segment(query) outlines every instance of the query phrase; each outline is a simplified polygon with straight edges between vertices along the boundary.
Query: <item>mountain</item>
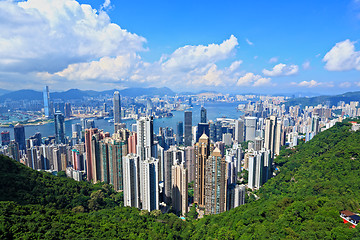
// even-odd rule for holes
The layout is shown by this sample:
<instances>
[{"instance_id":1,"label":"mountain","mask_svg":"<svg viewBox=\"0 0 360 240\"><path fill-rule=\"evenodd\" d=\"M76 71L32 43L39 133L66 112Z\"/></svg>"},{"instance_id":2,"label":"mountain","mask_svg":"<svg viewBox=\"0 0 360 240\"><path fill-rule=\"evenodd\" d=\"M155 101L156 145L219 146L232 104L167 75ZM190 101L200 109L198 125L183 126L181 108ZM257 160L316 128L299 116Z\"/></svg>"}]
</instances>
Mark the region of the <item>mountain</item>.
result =
<instances>
[{"instance_id":1,"label":"mountain","mask_svg":"<svg viewBox=\"0 0 360 240\"><path fill-rule=\"evenodd\" d=\"M355 91L357 92L349 92L342 94L337 95L321 96L307 98L307 97L291 99L285 104L289 106L301 104L304 106L314 106L319 104L323 104L330 103L330 106L335 105L340 101L345 101L343 102L348 103L351 101L360 101L360 91Z\"/></svg>"},{"instance_id":2,"label":"mountain","mask_svg":"<svg viewBox=\"0 0 360 240\"><path fill-rule=\"evenodd\" d=\"M206 216L199 220L192 220L189 216L185 222L173 214L161 214L157 210L150 212L119 206L112 207L112 203L117 197L107 194L106 186L94 190L86 183L79 183L70 179L58 180L46 173L33 171L6 157L0 157L0 218L0 239L58 239L60 235L62 239L113 239L117 238L132 239L360 239L360 230L350 228L348 224L344 224L339 216L339 211L346 210L357 212L360 206L360 131L352 133L350 123L338 123L333 127L317 135L307 143L300 142L295 149L282 149L280 155L273 161L276 165L276 175L267 182L259 190L253 191L249 190L246 200L246 204L221 214ZM91 208L95 202L104 208L98 210ZM52 204L54 198L66 202L57 207L58 201Z\"/></svg>"},{"instance_id":3,"label":"mountain","mask_svg":"<svg viewBox=\"0 0 360 240\"><path fill-rule=\"evenodd\" d=\"M145 95L149 96L153 96L157 95L162 96L168 95L169 96L173 96L176 94L172 90L166 87L158 88L153 87L151 88L129 88L121 90L94 91L90 90L86 90L72 89L62 92L51 92L50 95L51 99L61 99L65 101L70 100L75 100L82 99L86 97L98 97L108 95L113 95L114 91L119 91L122 96L134 97L139 96ZM0 93L0 102L4 102L6 100L18 101L19 100L43 100L43 93L38 91L32 90L18 90L1 95L1 90Z\"/></svg>"}]
</instances>

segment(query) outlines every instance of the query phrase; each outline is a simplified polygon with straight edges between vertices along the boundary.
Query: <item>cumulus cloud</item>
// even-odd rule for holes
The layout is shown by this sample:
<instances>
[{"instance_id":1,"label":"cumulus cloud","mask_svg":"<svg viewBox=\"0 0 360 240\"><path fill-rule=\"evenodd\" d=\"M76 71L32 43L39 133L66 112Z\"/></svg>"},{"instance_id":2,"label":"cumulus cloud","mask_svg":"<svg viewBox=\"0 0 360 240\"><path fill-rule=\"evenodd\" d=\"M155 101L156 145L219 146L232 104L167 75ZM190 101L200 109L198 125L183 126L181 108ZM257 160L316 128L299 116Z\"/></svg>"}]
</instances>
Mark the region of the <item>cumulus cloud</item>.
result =
<instances>
[{"instance_id":1,"label":"cumulus cloud","mask_svg":"<svg viewBox=\"0 0 360 240\"><path fill-rule=\"evenodd\" d=\"M353 69L360 70L360 51L355 51L355 42L351 42L348 38L347 40L337 43L324 57L322 61L326 63L325 68L330 71L342 71L351 70Z\"/></svg>"},{"instance_id":2,"label":"cumulus cloud","mask_svg":"<svg viewBox=\"0 0 360 240\"><path fill-rule=\"evenodd\" d=\"M56 72L63 69L72 63L85 62L106 56L116 56L144 50L145 38L129 32L123 29L118 25L111 22L109 17L106 12L102 11L98 12L89 5L81 4L74 0L30 0L23 2L0 1L0 26L1 30L0 39L0 70L5 71L27 72L38 71ZM104 2L104 6L108 3Z\"/></svg>"},{"instance_id":3,"label":"cumulus cloud","mask_svg":"<svg viewBox=\"0 0 360 240\"><path fill-rule=\"evenodd\" d=\"M265 76L269 76L273 77L280 76L286 76L293 75L297 73L298 73L299 67L296 65L288 65L281 63L276 65L275 65L272 70L263 69L263 71L262 71Z\"/></svg>"},{"instance_id":4,"label":"cumulus cloud","mask_svg":"<svg viewBox=\"0 0 360 240\"><path fill-rule=\"evenodd\" d=\"M214 63L220 60L226 59L234 53L235 48L238 44L237 38L231 34L231 37L220 44L210 44L207 46L200 45L196 46L189 45L176 49L169 57L163 56L162 61L162 68L173 71L181 70L182 71L188 71L200 66L203 66L210 63Z\"/></svg>"},{"instance_id":5,"label":"cumulus cloud","mask_svg":"<svg viewBox=\"0 0 360 240\"><path fill-rule=\"evenodd\" d=\"M237 82L237 86L252 86L257 87L273 85L270 78L265 78L259 75L249 72L250 73L247 73L243 76L239 78Z\"/></svg>"},{"instance_id":6,"label":"cumulus cloud","mask_svg":"<svg viewBox=\"0 0 360 240\"><path fill-rule=\"evenodd\" d=\"M99 79L109 83L117 83L118 81L127 82L141 82L145 84L160 85L171 84L176 86L216 86L235 85L237 77L239 76L239 68L242 63L241 59L231 63L229 67L219 69L215 62L226 59L233 55L236 46L238 45L236 37L230 35L230 38L219 44L215 44L192 46L188 45L177 49L171 54L167 56L162 56L160 60L152 63L144 62L137 53L123 55L115 57L105 57L90 62L70 64L68 67L61 71L51 74L44 72L37 74L43 78L62 77L71 80L79 80L86 81L93 79Z\"/></svg>"},{"instance_id":7,"label":"cumulus cloud","mask_svg":"<svg viewBox=\"0 0 360 240\"><path fill-rule=\"evenodd\" d=\"M269 63L274 63L278 62L278 57L273 57L269 59Z\"/></svg>"}]
</instances>

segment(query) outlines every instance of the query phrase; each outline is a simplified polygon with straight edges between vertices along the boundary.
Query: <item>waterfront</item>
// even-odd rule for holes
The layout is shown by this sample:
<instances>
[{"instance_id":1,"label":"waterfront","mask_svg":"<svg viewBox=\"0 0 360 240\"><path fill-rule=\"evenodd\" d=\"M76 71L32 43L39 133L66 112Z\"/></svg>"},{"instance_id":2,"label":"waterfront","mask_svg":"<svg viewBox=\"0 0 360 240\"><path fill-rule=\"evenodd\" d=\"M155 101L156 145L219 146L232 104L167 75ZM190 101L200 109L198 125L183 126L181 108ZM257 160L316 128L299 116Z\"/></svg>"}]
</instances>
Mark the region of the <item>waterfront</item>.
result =
<instances>
[{"instance_id":1,"label":"waterfront","mask_svg":"<svg viewBox=\"0 0 360 240\"><path fill-rule=\"evenodd\" d=\"M244 113L237 111L236 107L238 106L239 102L234 103L206 103L205 107L207 110L207 116L208 120L216 120L216 118L224 117L237 119ZM184 121L184 111L173 111L173 117L154 119L154 132L158 133L160 127L168 127L173 128L176 134L176 124L180 121ZM25 131L26 139L33 135L37 132L41 133L43 137L54 136L54 122L41 125L31 125L25 126ZM113 123L109 123L108 120L100 119L93 119L96 127L112 134L114 132L114 128ZM200 105L193 105L195 106L187 111L193 111L193 126L198 125L200 118ZM71 125L76 123L80 123L80 119L73 119L65 122L65 130L66 136L71 137L72 133ZM13 128L9 127L1 127L0 131L10 131L11 140L14 137ZM131 125L137 121L133 120L123 120L122 122L126 123L127 128L131 130Z\"/></svg>"}]
</instances>

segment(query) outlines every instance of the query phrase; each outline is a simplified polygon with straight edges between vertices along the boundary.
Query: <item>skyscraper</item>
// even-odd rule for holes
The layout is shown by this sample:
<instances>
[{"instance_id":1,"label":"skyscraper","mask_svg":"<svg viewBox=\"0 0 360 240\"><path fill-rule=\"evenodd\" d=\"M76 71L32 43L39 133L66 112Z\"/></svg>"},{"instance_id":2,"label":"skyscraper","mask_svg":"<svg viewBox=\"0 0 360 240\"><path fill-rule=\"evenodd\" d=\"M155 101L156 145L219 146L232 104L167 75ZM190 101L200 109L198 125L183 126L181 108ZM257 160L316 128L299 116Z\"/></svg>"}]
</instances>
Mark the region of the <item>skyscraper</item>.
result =
<instances>
[{"instance_id":1,"label":"skyscraper","mask_svg":"<svg viewBox=\"0 0 360 240\"><path fill-rule=\"evenodd\" d=\"M195 145L195 173L194 194L194 203L198 204L201 207L205 207L205 177L206 161L210 154L210 141L207 135L203 134Z\"/></svg>"},{"instance_id":2,"label":"skyscraper","mask_svg":"<svg viewBox=\"0 0 360 240\"><path fill-rule=\"evenodd\" d=\"M124 206L126 206L140 208L140 204L139 175L139 156L135 154L127 154L129 155L123 157L123 167L124 195Z\"/></svg>"},{"instance_id":3,"label":"skyscraper","mask_svg":"<svg viewBox=\"0 0 360 240\"><path fill-rule=\"evenodd\" d=\"M227 188L226 179L226 163L224 158L222 158L220 150L216 147L212 153L206 161L205 186L205 214L217 214L226 211L226 195L227 191L226 186Z\"/></svg>"},{"instance_id":4,"label":"skyscraper","mask_svg":"<svg viewBox=\"0 0 360 240\"><path fill-rule=\"evenodd\" d=\"M43 94L44 106L44 112L46 118L51 117L50 104L50 99L49 90L48 86L45 86L43 90Z\"/></svg>"},{"instance_id":5,"label":"skyscraper","mask_svg":"<svg viewBox=\"0 0 360 240\"><path fill-rule=\"evenodd\" d=\"M271 158L275 157L274 156L279 154L281 145L280 139L281 137L281 125L279 121L276 117L277 116L271 116L265 120L265 132L264 145L265 149L267 149L271 151Z\"/></svg>"},{"instance_id":6,"label":"skyscraper","mask_svg":"<svg viewBox=\"0 0 360 240\"><path fill-rule=\"evenodd\" d=\"M2 146L8 145L10 142L10 132L8 131L2 131L1 134L1 138Z\"/></svg>"},{"instance_id":7,"label":"skyscraper","mask_svg":"<svg viewBox=\"0 0 360 240\"><path fill-rule=\"evenodd\" d=\"M177 123L177 128L176 141L178 145L182 145L183 143L183 135L184 131L183 122L181 121Z\"/></svg>"},{"instance_id":8,"label":"skyscraper","mask_svg":"<svg viewBox=\"0 0 360 240\"><path fill-rule=\"evenodd\" d=\"M201 110L201 114L199 115L201 115L200 119L200 123L207 123L207 111L202 105Z\"/></svg>"},{"instance_id":9,"label":"skyscraper","mask_svg":"<svg viewBox=\"0 0 360 240\"><path fill-rule=\"evenodd\" d=\"M120 123L121 121L121 110L120 93L117 91L114 92L113 103L113 108L114 120L114 124Z\"/></svg>"},{"instance_id":10,"label":"skyscraper","mask_svg":"<svg viewBox=\"0 0 360 240\"><path fill-rule=\"evenodd\" d=\"M65 102L64 112L65 118L70 118L70 117L72 113L71 107L71 103L67 102L66 104Z\"/></svg>"},{"instance_id":11,"label":"skyscraper","mask_svg":"<svg viewBox=\"0 0 360 240\"><path fill-rule=\"evenodd\" d=\"M179 150L174 146L172 146L172 147L164 152L164 187L165 203L170 204L172 201L172 166L176 163L180 164L183 162L184 158L184 152L180 150Z\"/></svg>"},{"instance_id":12,"label":"skyscraper","mask_svg":"<svg viewBox=\"0 0 360 240\"><path fill-rule=\"evenodd\" d=\"M15 125L14 130L14 135L15 143L16 141L19 145L19 150L26 150L25 135L25 130L24 126L18 123L18 124Z\"/></svg>"},{"instance_id":13,"label":"skyscraper","mask_svg":"<svg viewBox=\"0 0 360 240\"><path fill-rule=\"evenodd\" d=\"M245 117L245 127L246 137L245 141L254 141L255 139L256 122L257 118L255 117Z\"/></svg>"},{"instance_id":14,"label":"skyscraper","mask_svg":"<svg viewBox=\"0 0 360 240\"><path fill-rule=\"evenodd\" d=\"M196 141L197 143L199 139L202 134L207 134L205 135L210 136L210 132L209 123L199 123L198 125L196 139Z\"/></svg>"},{"instance_id":15,"label":"skyscraper","mask_svg":"<svg viewBox=\"0 0 360 240\"><path fill-rule=\"evenodd\" d=\"M184 114L184 123L185 121L184 128L184 138L185 146L191 146L192 144L192 112L190 111L185 111Z\"/></svg>"},{"instance_id":16,"label":"skyscraper","mask_svg":"<svg viewBox=\"0 0 360 240\"><path fill-rule=\"evenodd\" d=\"M140 160L140 190L141 208L148 211L157 210L159 209L159 179L158 175L159 165L158 167L159 160L151 157L143 161Z\"/></svg>"},{"instance_id":17,"label":"skyscraper","mask_svg":"<svg viewBox=\"0 0 360 240\"><path fill-rule=\"evenodd\" d=\"M237 120L235 120L235 141L239 143L244 142L244 121L241 119Z\"/></svg>"},{"instance_id":18,"label":"skyscraper","mask_svg":"<svg viewBox=\"0 0 360 240\"><path fill-rule=\"evenodd\" d=\"M184 216L188 211L188 181L187 176L188 178L188 171L184 166L183 164L176 163L172 168L172 206L174 207L175 211L180 213Z\"/></svg>"},{"instance_id":19,"label":"skyscraper","mask_svg":"<svg viewBox=\"0 0 360 240\"><path fill-rule=\"evenodd\" d=\"M155 155L155 149L153 133L153 118L151 117L141 117L137 122L137 153L140 157L140 161L143 161L148 158L156 156Z\"/></svg>"},{"instance_id":20,"label":"skyscraper","mask_svg":"<svg viewBox=\"0 0 360 240\"><path fill-rule=\"evenodd\" d=\"M57 144L64 143L65 143L65 125L64 118L63 114L59 111L56 111L55 116L55 124L54 122L55 128L55 136L56 142Z\"/></svg>"}]
</instances>

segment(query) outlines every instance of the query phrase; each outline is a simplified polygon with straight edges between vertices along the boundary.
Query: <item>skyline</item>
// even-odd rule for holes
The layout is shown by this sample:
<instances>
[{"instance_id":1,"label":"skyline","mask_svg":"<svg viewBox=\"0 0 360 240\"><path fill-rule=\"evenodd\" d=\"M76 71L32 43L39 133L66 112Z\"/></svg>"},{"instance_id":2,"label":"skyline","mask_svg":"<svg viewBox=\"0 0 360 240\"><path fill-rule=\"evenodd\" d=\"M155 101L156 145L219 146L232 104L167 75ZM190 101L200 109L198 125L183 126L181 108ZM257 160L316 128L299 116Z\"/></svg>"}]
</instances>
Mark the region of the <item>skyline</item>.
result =
<instances>
[{"instance_id":1,"label":"skyline","mask_svg":"<svg viewBox=\"0 0 360 240\"><path fill-rule=\"evenodd\" d=\"M325 6L319 2L304 1L297 3L260 1L256 4L249 1L240 3L224 2L220 4L213 1L170 3L163 1L152 2L78 1L71 0L65 1L30 0L25 2L11 1L0 1L0 24L3 30L0 34L0 87L8 90L31 89L40 90L45 84L55 91L77 88L84 90L97 90L120 89L130 87L168 87L176 92L207 90L231 93L273 93L309 92L323 94L333 94L360 90L360 47L357 41L360 24L360 1L328 1Z\"/></svg>"}]
</instances>

